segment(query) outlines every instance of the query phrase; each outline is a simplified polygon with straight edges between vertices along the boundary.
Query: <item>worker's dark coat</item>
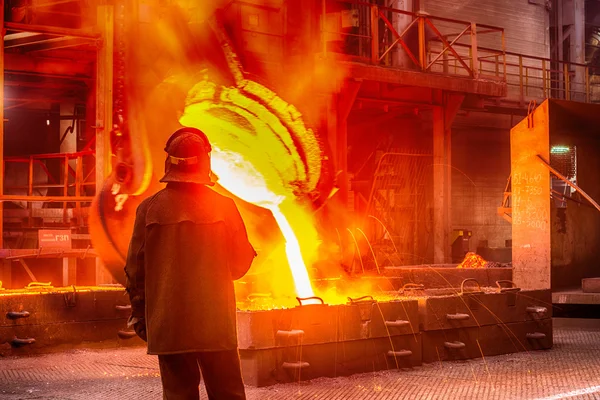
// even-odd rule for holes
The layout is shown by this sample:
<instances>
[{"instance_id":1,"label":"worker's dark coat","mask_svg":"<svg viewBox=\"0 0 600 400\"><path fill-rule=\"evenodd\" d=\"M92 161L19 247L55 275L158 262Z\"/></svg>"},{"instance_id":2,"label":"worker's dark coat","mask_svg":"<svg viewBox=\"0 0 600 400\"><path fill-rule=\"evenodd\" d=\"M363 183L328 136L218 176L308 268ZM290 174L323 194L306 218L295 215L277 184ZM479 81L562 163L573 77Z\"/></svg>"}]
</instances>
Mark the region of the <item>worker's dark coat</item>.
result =
<instances>
[{"instance_id":1,"label":"worker's dark coat","mask_svg":"<svg viewBox=\"0 0 600 400\"><path fill-rule=\"evenodd\" d=\"M204 186L185 184L169 184L166 188L142 202L138 208L126 265L127 287L132 303L132 318L145 318L146 323L149 354L170 354L190 352L229 350L237 348L236 309L233 281L242 277L248 270L256 254L249 242L242 219L233 201Z\"/></svg>"}]
</instances>

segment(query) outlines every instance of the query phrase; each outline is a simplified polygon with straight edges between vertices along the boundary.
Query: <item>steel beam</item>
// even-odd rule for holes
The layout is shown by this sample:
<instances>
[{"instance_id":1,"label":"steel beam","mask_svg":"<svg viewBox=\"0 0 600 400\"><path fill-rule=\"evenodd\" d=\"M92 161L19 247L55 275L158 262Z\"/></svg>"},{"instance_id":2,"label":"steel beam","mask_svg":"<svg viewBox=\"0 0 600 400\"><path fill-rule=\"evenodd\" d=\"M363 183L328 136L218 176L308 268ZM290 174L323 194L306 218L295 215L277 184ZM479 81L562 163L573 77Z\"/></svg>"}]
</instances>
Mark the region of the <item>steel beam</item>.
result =
<instances>
[{"instance_id":1,"label":"steel beam","mask_svg":"<svg viewBox=\"0 0 600 400\"><path fill-rule=\"evenodd\" d=\"M438 106L433 108L433 189L434 195L433 199L434 209L434 263L438 264L450 261L450 233L452 225L451 216L451 131L452 123L464 99L464 95L453 95L443 94L442 107Z\"/></svg>"},{"instance_id":2,"label":"steel beam","mask_svg":"<svg viewBox=\"0 0 600 400\"><path fill-rule=\"evenodd\" d=\"M0 121L5 121L4 120L4 71L6 67L4 60L4 38L6 31L5 32L4 11L4 2L2 0L0 10L0 31L2 35L2 40L0 40L0 71L3 71L0 74L0 93ZM4 122L0 123L0 179L0 196L3 196L4 190ZM4 218L3 211L3 205L0 203L0 249L3 248L3 237L4 233L3 218ZM10 263L8 267L10 270Z\"/></svg>"},{"instance_id":3,"label":"steel beam","mask_svg":"<svg viewBox=\"0 0 600 400\"><path fill-rule=\"evenodd\" d=\"M20 32L28 32L52 35L57 36L65 36L92 40L96 40L100 38L100 34L88 30L65 28L42 25L27 24L11 22L5 22L5 30Z\"/></svg>"},{"instance_id":4,"label":"steel beam","mask_svg":"<svg viewBox=\"0 0 600 400\"><path fill-rule=\"evenodd\" d=\"M110 172L111 151L110 146L110 132L112 128L113 102L113 63L114 41L114 7L108 5L98 6L98 26L101 31L103 40L98 48L96 76L96 127L96 193L101 193L104 183ZM96 284L107 283L111 280L100 259L96 261Z\"/></svg>"},{"instance_id":5,"label":"steel beam","mask_svg":"<svg viewBox=\"0 0 600 400\"><path fill-rule=\"evenodd\" d=\"M10 53L6 55L4 65L5 73L26 74L46 76L61 78L83 78L90 79L93 75L93 62L82 62L74 60L61 60L42 57L36 57L28 55Z\"/></svg>"}]
</instances>

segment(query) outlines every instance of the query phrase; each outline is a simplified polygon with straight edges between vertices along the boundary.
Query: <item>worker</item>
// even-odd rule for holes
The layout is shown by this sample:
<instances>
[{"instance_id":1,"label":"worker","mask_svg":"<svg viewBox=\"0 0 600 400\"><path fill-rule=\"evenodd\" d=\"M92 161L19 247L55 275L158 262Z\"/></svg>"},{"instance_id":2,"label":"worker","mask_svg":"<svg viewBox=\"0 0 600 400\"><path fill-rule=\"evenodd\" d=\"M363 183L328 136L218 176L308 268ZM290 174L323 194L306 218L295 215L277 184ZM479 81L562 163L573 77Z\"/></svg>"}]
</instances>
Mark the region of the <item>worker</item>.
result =
<instances>
[{"instance_id":1,"label":"worker","mask_svg":"<svg viewBox=\"0 0 600 400\"><path fill-rule=\"evenodd\" d=\"M166 145L165 176L159 181L166 183L166 187L142 202L138 207L125 268L127 290L132 304L132 313L129 322L139 337L147 342L148 354L158 355L164 399L199 399L200 368L209 399L246 399L237 347L236 306L233 282L246 274L256 254L248 239L245 226L233 200L217 193L209 187L213 185L210 178L210 143L202 131L192 128L182 128L172 135Z\"/></svg>"}]
</instances>

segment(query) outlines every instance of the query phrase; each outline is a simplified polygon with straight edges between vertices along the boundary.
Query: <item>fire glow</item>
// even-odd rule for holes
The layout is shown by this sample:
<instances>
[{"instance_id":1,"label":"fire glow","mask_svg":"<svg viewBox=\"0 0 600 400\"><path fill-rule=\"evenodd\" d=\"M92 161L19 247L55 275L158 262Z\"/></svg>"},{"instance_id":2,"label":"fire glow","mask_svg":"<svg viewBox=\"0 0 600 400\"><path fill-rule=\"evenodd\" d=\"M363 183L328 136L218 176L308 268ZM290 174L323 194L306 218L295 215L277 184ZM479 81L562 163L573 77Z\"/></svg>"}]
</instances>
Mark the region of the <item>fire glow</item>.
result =
<instances>
[{"instance_id":1,"label":"fire glow","mask_svg":"<svg viewBox=\"0 0 600 400\"><path fill-rule=\"evenodd\" d=\"M314 189L319 179L321 162L321 156L317 141L312 130L306 128L301 115L295 108L284 101L273 92L254 82L245 80L239 81L237 87L223 87L211 82L206 75L189 93L184 114L179 120L182 125L196 127L204 131L213 145L212 168L218 179L218 183L232 194L245 201L270 210L284 237L287 258L292 274L297 295L303 298L315 296L306 266L314 257L318 241L316 230L313 225L302 221L311 221L311 217L296 201L297 197ZM306 245L302 250L298 235Z\"/></svg>"}]
</instances>

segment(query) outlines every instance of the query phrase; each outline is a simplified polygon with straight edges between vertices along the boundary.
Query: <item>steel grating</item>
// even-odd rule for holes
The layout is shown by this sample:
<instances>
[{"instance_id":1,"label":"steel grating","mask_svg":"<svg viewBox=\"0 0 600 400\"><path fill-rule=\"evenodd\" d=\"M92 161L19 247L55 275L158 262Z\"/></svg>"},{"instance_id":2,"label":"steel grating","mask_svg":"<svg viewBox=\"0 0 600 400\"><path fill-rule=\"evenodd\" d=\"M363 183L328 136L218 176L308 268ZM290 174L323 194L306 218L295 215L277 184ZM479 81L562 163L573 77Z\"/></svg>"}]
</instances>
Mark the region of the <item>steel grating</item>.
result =
<instances>
[{"instance_id":1,"label":"steel grating","mask_svg":"<svg viewBox=\"0 0 600 400\"><path fill-rule=\"evenodd\" d=\"M600 394L600 331L594 328L577 329L560 326L554 330L555 348L549 351L521 353L475 360L426 364L419 368L361 374L349 377L321 378L312 381L261 388L247 387L248 399L325 399L329 400L360 399L470 398L475 399L534 399L567 394L573 399L598 398ZM143 348L130 348L121 350L79 351L42 356L4 359L0 362L0 397L4 399L47 399L84 400L133 398L140 399L160 399L162 395L156 358L145 355Z\"/></svg>"}]
</instances>

